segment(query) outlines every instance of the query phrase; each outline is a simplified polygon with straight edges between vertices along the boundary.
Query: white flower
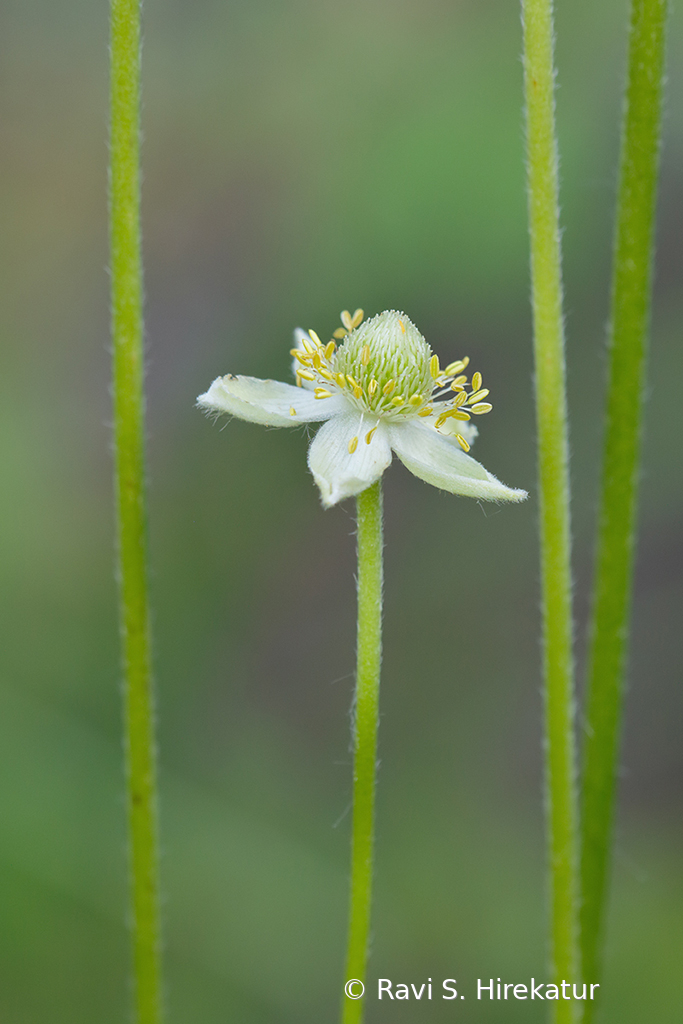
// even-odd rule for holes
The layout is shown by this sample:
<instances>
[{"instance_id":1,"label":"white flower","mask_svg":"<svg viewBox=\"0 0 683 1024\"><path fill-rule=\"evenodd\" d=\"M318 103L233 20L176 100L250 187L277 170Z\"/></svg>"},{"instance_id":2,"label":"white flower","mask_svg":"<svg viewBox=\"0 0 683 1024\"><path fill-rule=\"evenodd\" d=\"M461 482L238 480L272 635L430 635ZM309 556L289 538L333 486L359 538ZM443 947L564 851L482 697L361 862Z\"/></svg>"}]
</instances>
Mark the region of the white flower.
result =
<instances>
[{"instance_id":1,"label":"white flower","mask_svg":"<svg viewBox=\"0 0 683 1024\"><path fill-rule=\"evenodd\" d=\"M356 495L376 481L390 464L393 450L412 473L433 485L447 491L493 501L522 501L527 492L506 487L466 453L478 432L469 419L491 411L480 373L474 373L470 382L465 374L468 358L451 363L444 370L421 334L404 313L386 311L363 323L363 310L357 310L353 316L345 310L341 317L343 325L334 336L343 341L338 348L334 339L324 346L315 332L296 329L293 368L297 385L230 374L216 379L197 401L200 408L213 413L227 413L249 421L272 426L295 426L307 422L325 421L310 445L307 462L321 493L323 505L327 508L350 496Z\"/></svg>"}]
</instances>

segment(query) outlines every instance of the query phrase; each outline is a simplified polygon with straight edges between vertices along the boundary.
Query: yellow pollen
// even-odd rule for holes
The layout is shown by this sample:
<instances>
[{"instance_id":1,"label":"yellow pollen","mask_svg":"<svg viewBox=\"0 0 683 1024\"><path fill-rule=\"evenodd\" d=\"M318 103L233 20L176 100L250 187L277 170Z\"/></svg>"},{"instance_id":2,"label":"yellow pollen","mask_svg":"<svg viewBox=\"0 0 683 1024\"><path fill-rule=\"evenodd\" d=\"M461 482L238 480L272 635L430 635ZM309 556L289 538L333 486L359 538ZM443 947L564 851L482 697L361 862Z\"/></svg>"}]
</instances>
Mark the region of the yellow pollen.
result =
<instances>
[{"instance_id":1,"label":"yellow pollen","mask_svg":"<svg viewBox=\"0 0 683 1024\"><path fill-rule=\"evenodd\" d=\"M454 409L451 414L455 419L466 421L470 419L469 413L465 412L460 409Z\"/></svg>"},{"instance_id":2,"label":"yellow pollen","mask_svg":"<svg viewBox=\"0 0 683 1024\"><path fill-rule=\"evenodd\" d=\"M340 372L335 375L336 382L343 390L346 386L346 379L343 373Z\"/></svg>"},{"instance_id":3,"label":"yellow pollen","mask_svg":"<svg viewBox=\"0 0 683 1024\"><path fill-rule=\"evenodd\" d=\"M456 434L455 436L462 449L466 452L469 452L470 446L461 434Z\"/></svg>"},{"instance_id":4,"label":"yellow pollen","mask_svg":"<svg viewBox=\"0 0 683 1024\"><path fill-rule=\"evenodd\" d=\"M336 347L334 340L332 340L325 346L324 353L325 357L328 361L331 358L335 351Z\"/></svg>"},{"instance_id":5,"label":"yellow pollen","mask_svg":"<svg viewBox=\"0 0 683 1024\"><path fill-rule=\"evenodd\" d=\"M348 443L348 450L349 454L353 454L356 450L358 445L358 437L354 436Z\"/></svg>"},{"instance_id":6,"label":"yellow pollen","mask_svg":"<svg viewBox=\"0 0 683 1024\"><path fill-rule=\"evenodd\" d=\"M362 388L358 385L353 389L355 399L359 399L361 398L363 393Z\"/></svg>"},{"instance_id":7,"label":"yellow pollen","mask_svg":"<svg viewBox=\"0 0 683 1024\"><path fill-rule=\"evenodd\" d=\"M366 367L369 363L370 359L370 349L368 345L364 345L361 354L361 361Z\"/></svg>"},{"instance_id":8,"label":"yellow pollen","mask_svg":"<svg viewBox=\"0 0 683 1024\"><path fill-rule=\"evenodd\" d=\"M414 393L409 400L409 404L415 407L423 403L423 399L420 393Z\"/></svg>"},{"instance_id":9,"label":"yellow pollen","mask_svg":"<svg viewBox=\"0 0 683 1024\"><path fill-rule=\"evenodd\" d=\"M433 409L431 406L427 406L418 413L418 417L425 417L430 415L433 413Z\"/></svg>"},{"instance_id":10,"label":"yellow pollen","mask_svg":"<svg viewBox=\"0 0 683 1024\"><path fill-rule=\"evenodd\" d=\"M296 410L292 405L290 408L290 414L291 416L295 416L296 414Z\"/></svg>"},{"instance_id":11,"label":"yellow pollen","mask_svg":"<svg viewBox=\"0 0 683 1024\"><path fill-rule=\"evenodd\" d=\"M370 430L367 434L365 438L366 444L370 444L373 436L376 430L377 430L377 426L376 426Z\"/></svg>"},{"instance_id":12,"label":"yellow pollen","mask_svg":"<svg viewBox=\"0 0 683 1024\"><path fill-rule=\"evenodd\" d=\"M430 371L432 378L436 380L440 376L439 358L436 354L431 357L430 362Z\"/></svg>"},{"instance_id":13,"label":"yellow pollen","mask_svg":"<svg viewBox=\"0 0 683 1024\"><path fill-rule=\"evenodd\" d=\"M357 308L354 313L351 319L351 324L354 329L359 326L362 321L364 316L364 312L362 308Z\"/></svg>"},{"instance_id":14,"label":"yellow pollen","mask_svg":"<svg viewBox=\"0 0 683 1024\"><path fill-rule=\"evenodd\" d=\"M397 396L391 400L391 404L396 405L394 406L399 406L404 404L404 399L402 395L398 395L400 396Z\"/></svg>"},{"instance_id":15,"label":"yellow pollen","mask_svg":"<svg viewBox=\"0 0 683 1024\"><path fill-rule=\"evenodd\" d=\"M375 393L379 386L377 381L373 378L370 382L368 386L368 392L371 398Z\"/></svg>"},{"instance_id":16,"label":"yellow pollen","mask_svg":"<svg viewBox=\"0 0 683 1024\"><path fill-rule=\"evenodd\" d=\"M482 375L478 372L474 372L472 379L472 383L471 385L474 392L478 391L482 385Z\"/></svg>"},{"instance_id":17,"label":"yellow pollen","mask_svg":"<svg viewBox=\"0 0 683 1024\"><path fill-rule=\"evenodd\" d=\"M468 404L473 404L485 398L489 393L489 389L481 389L469 395Z\"/></svg>"},{"instance_id":18,"label":"yellow pollen","mask_svg":"<svg viewBox=\"0 0 683 1024\"><path fill-rule=\"evenodd\" d=\"M314 389L314 394L316 399L323 399L332 396L332 392L326 389L318 387L320 388Z\"/></svg>"},{"instance_id":19,"label":"yellow pollen","mask_svg":"<svg viewBox=\"0 0 683 1024\"><path fill-rule=\"evenodd\" d=\"M357 382L351 375L347 374L346 379L351 387L356 388L360 387L359 386Z\"/></svg>"},{"instance_id":20,"label":"yellow pollen","mask_svg":"<svg viewBox=\"0 0 683 1024\"><path fill-rule=\"evenodd\" d=\"M340 316L342 323L348 332L354 329L353 320L348 310L343 310Z\"/></svg>"},{"instance_id":21,"label":"yellow pollen","mask_svg":"<svg viewBox=\"0 0 683 1024\"><path fill-rule=\"evenodd\" d=\"M384 396L388 396L395 388L395 379L391 379L383 388L383 392Z\"/></svg>"},{"instance_id":22,"label":"yellow pollen","mask_svg":"<svg viewBox=\"0 0 683 1024\"><path fill-rule=\"evenodd\" d=\"M492 404L483 402L485 403L479 403L471 407L471 412L477 415L485 414L492 410L493 407Z\"/></svg>"},{"instance_id":23,"label":"yellow pollen","mask_svg":"<svg viewBox=\"0 0 683 1024\"><path fill-rule=\"evenodd\" d=\"M304 379L310 381L314 381L316 378L316 374L312 371L307 369L303 369L298 372L298 376Z\"/></svg>"},{"instance_id":24,"label":"yellow pollen","mask_svg":"<svg viewBox=\"0 0 683 1024\"><path fill-rule=\"evenodd\" d=\"M319 337L317 333L313 330L309 328L309 335L317 347L323 347Z\"/></svg>"},{"instance_id":25,"label":"yellow pollen","mask_svg":"<svg viewBox=\"0 0 683 1024\"><path fill-rule=\"evenodd\" d=\"M348 331L344 327L338 328L333 332L333 337L341 340L347 335Z\"/></svg>"}]
</instances>

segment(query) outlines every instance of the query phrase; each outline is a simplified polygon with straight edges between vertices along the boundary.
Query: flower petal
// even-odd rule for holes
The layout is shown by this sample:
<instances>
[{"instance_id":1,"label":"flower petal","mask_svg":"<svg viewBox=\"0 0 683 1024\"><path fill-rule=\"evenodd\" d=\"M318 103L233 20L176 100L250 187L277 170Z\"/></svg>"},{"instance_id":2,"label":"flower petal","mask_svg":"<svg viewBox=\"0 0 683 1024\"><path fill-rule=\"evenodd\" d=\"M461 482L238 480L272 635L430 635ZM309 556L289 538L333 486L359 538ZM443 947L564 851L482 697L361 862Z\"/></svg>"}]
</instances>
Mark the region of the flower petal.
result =
<instances>
[{"instance_id":1,"label":"flower petal","mask_svg":"<svg viewBox=\"0 0 683 1024\"><path fill-rule=\"evenodd\" d=\"M372 434L369 444L365 440L377 421L371 422L352 412L332 419L319 430L309 448L308 464L321 493L323 505L329 507L348 497L356 495L376 481L390 464L392 458L386 425L380 422ZM356 449L351 454L349 446L356 438Z\"/></svg>"},{"instance_id":2,"label":"flower petal","mask_svg":"<svg viewBox=\"0 0 683 1024\"><path fill-rule=\"evenodd\" d=\"M417 476L429 483L446 491L494 501L522 501L528 496L525 491L506 487L475 460L456 447L452 441L439 435L433 428L415 422L408 421L400 424L392 424L389 428L390 444L406 467Z\"/></svg>"},{"instance_id":3,"label":"flower petal","mask_svg":"<svg viewBox=\"0 0 683 1024\"><path fill-rule=\"evenodd\" d=\"M294 426L306 422L323 421L347 409L348 405L341 394L317 400L310 391L281 382L244 376L227 375L216 379L206 393L198 397L197 404L208 412L227 413L245 420L271 426Z\"/></svg>"}]
</instances>

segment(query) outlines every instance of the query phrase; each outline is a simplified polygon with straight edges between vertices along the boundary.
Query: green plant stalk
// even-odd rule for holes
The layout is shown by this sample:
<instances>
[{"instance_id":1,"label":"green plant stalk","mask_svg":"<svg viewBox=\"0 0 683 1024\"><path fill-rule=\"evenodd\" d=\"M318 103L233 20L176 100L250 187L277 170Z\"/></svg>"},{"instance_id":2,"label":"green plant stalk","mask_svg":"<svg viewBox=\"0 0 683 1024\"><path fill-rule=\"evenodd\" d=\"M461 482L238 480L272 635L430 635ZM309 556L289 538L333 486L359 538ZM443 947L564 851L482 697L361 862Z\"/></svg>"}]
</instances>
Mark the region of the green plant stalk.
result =
<instances>
[{"instance_id":1,"label":"green plant stalk","mask_svg":"<svg viewBox=\"0 0 683 1024\"><path fill-rule=\"evenodd\" d=\"M622 135L613 268L609 376L591 635L582 793L581 855L582 908L581 913L581 949L583 978L599 984L613 822L623 684L629 627L646 348L651 294L655 204L661 129L662 86L664 73L667 0L632 0L628 68ZM587 1003L584 1020L591 1020L594 1008Z\"/></svg>"},{"instance_id":2,"label":"green plant stalk","mask_svg":"<svg viewBox=\"0 0 683 1024\"><path fill-rule=\"evenodd\" d=\"M139 183L140 7L138 0L111 0L111 69L110 212L115 468L120 604L124 685L124 713L136 1017L137 1024L159 1024L162 1018L157 825L156 775L147 570L144 459L143 334Z\"/></svg>"},{"instance_id":3,"label":"green plant stalk","mask_svg":"<svg viewBox=\"0 0 683 1024\"><path fill-rule=\"evenodd\" d=\"M541 568L544 645L546 784L551 904L551 966L553 982L577 980L577 823L575 781L574 717L568 456L558 188L558 166L554 122L554 87L552 6L549 0L523 0L524 44L524 73L526 104L528 190L539 473ZM559 1023L572 1021L573 1003L561 1000L553 1004L554 1019Z\"/></svg>"},{"instance_id":4,"label":"green plant stalk","mask_svg":"<svg viewBox=\"0 0 683 1024\"><path fill-rule=\"evenodd\" d=\"M355 979L365 984L369 942L372 884L374 829L374 815L381 652L381 633L383 566L382 499L381 482L377 482L357 496L358 600L357 648L357 673L355 703L352 848L349 927L345 981ZM361 1024L365 998L355 1000L343 995L342 1024Z\"/></svg>"}]
</instances>

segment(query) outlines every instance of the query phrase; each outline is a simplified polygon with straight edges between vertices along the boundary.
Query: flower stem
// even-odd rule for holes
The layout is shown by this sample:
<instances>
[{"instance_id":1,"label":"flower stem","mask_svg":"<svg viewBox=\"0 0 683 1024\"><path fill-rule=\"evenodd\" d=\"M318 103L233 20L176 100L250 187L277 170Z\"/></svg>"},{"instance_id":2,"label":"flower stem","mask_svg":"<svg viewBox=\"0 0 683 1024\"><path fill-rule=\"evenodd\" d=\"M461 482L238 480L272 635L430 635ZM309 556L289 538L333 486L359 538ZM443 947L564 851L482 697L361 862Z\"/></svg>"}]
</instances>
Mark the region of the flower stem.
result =
<instances>
[{"instance_id":1,"label":"flower stem","mask_svg":"<svg viewBox=\"0 0 683 1024\"><path fill-rule=\"evenodd\" d=\"M654 218L660 136L667 0L633 0L631 11L629 58L622 136L613 268L609 378L591 635L584 758L581 839L581 946L583 978L588 982L599 983L613 816L623 682L629 624L646 345L651 293ZM586 1003L584 1021L592 1019L593 1006Z\"/></svg>"},{"instance_id":2,"label":"flower stem","mask_svg":"<svg viewBox=\"0 0 683 1024\"><path fill-rule=\"evenodd\" d=\"M162 1020L161 987L156 778L147 568L144 461L143 335L139 181L140 17L139 0L111 0L111 87L110 202L115 470L123 672L128 826L129 830L136 1024L158 1024Z\"/></svg>"},{"instance_id":3,"label":"flower stem","mask_svg":"<svg viewBox=\"0 0 683 1024\"><path fill-rule=\"evenodd\" d=\"M553 981L576 981L577 960L577 877L573 674L568 455L558 190L558 168L554 121L553 29L551 0L523 0L524 42L524 66L527 130L527 157L535 361L536 408L538 439L541 564L544 642L546 782L551 901L551 960ZM559 1023L573 1020L572 1002L561 1000L554 1004L554 1019Z\"/></svg>"},{"instance_id":4,"label":"flower stem","mask_svg":"<svg viewBox=\"0 0 683 1024\"><path fill-rule=\"evenodd\" d=\"M352 852L349 928L345 980L355 979L365 984L369 941L374 833L374 805L376 766L381 648L382 585L383 581L382 499L381 482L377 482L357 496L358 599L357 652L357 674L355 704ZM342 1024L360 1024L363 1018L364 999L352 999L344 995Z\"/></svg>"}]
</instances>

